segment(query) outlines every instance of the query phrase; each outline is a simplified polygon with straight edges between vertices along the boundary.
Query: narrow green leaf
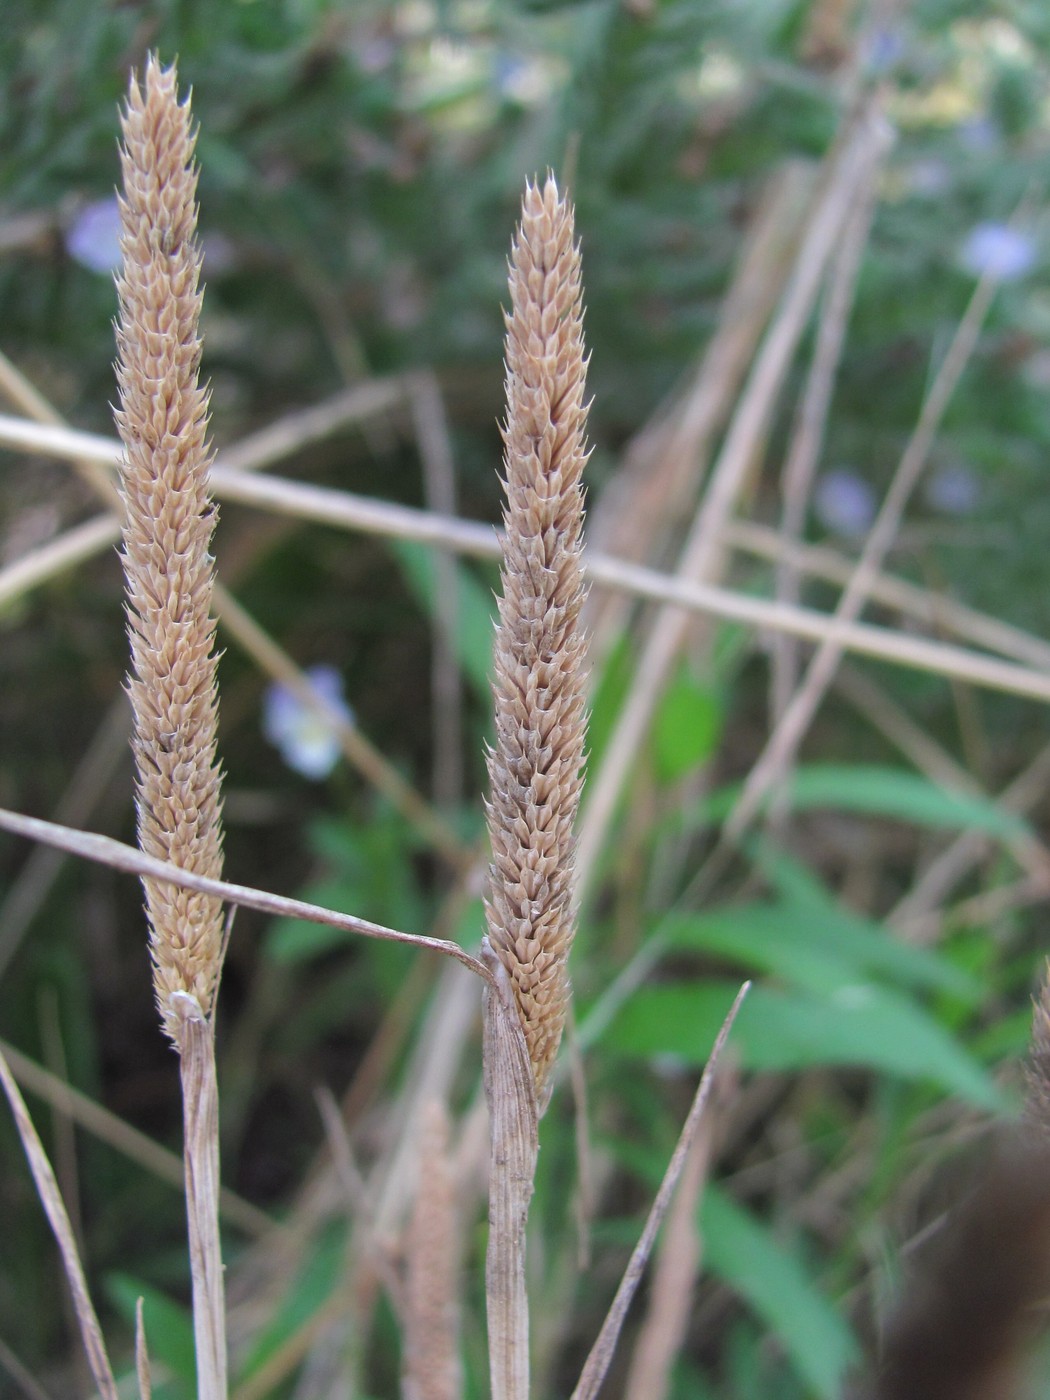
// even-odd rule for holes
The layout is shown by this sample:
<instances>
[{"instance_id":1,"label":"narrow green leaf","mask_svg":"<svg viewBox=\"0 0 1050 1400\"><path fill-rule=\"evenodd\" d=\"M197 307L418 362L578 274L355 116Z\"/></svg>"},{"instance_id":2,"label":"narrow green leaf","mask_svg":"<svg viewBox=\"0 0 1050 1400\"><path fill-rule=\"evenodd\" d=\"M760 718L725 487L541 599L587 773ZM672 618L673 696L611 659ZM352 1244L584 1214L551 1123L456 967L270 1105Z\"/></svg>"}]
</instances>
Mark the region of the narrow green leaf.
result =
<instances>
[{"instance_id":1,"label":"narrow green leaf","mask_svg":"<svg viewBox=\"0 0 1050 1400\"><path fill-rule=\"evenodd\" d=\"M276 1306L274 1312L256 1336L240 1370L239 1379L246 1382L286 1342L327 1304L340 1281L345 1252L345 1233L337 1228L327 1232L316 1241L295 1278L288 1280L287 1290Z\"/></svg>"},{"instance_id":2,"label":"narrow green leaf","mask_svg":"<svg viewBox=\"0 0 1050 1400\"><path fill-rule=\"evenodd\" d=\"M822 903L764 902L700 913L674 914L660 921L658 927L672 946L702 950L730 958L749 968L774 974L789 983L815 992L828 991L847 983L879 975L902 985L942 990L975 1005L982 993L978 982L939 954L901 942L887 931L827 899Z\"/></svg>"},{"instance_id":3,"label":"narrow green leaf","mask_svg":"<svg viewBox=\"0 0 1050 1400\"><path fill-rule=\"evenodd\" d=\"M179 1394L189 1399L196 1394L196 1370L193 1325L189 1311L152 1286L124 1273L112 1273L106 1276L105 1285L107 1295L130 1327L134 1329L137 1300L143 1298L143 1319L150 1358L164 1363L180 1383Z\"/></svg>"},{"instance_id":4,"label":"narrow green leaf","mask_svg":"<svg viewBox=\"0 0 1050 1400\"><path fill-rule=\"evenodd\" d=\"M265 934L264 947L266 957L279 965L303 962L355 941L358 936L344 929L289 917L282 917L273 921ZM359 886L342 878L312 882L303 892L302 897L310 902L341 913L358 914L360 907Z\"/></svg>"},{"instance_id":5,"label":"narrow green leaf","mask_svg":"<svg viewBox=\"0 0 1050 1400\"><path fill-rule=\"evenodd\" d=\"M491 702L490 680L493 645L493 623L496 616L495 602L491 592L483 587L467 567L457 562L456 575L458 625L453 643L456 656L466 678L486 706ZM436 616L437 576L434 561L434 547L413 541L389 540L389 547L414 595L432 619Z\"/></svg>"},{"instance_id":6,"label":"narrow green leaf","mask_svg":"<svg viewBox=\"0 0 1050 1400\"><path fill-rule=\"evenodd\" d=\"M839 1395L843 1377L858 1355L857 1341L838 1310L819 1292L798 1254L775 1239L767 1228L715 1186L706 1187L699 1215L707 1267L735 1290L778 1337L797 1372L814 1394L825 1400L832 1400Z\"/></svg>"},{"instance_id":7,"label":"narrow green leaf","mask_svg":"<svg viewBox=\"0 0 1050 1400\"><path fill-rule=\"evenodd\" d=\"M787 783L786 798L794 811L828 808L841 811L886 817L925 827L983 831L1000 839L1011 839L1030 832L1022 818L1006 810L992 800L950 791L913 772L883 767L830 765L809 765L798 769ZM741 789L739 783L715 793L703 803L696 813L703 822L715 822L725 817L733 807Z\"/></svg>"},{"instance_id":8,"label":"narrow green leaf","mask_svg":"<svg viewBox=\"0 0 1050 1400\"><path fill-rule=\"evenodd\" d=\"M788 1071L817 1066L850 1066L884 1072L907 1080L932 1083L988 1110L1001 1111L1007 1106L999 1090L967 1051L921 1008L903 995L859 980L822 994L754 987L743 1006L734 1029L734 1044L746 1069ZM603 1042L609 1049L636 1056L672 1055L698 1067L705 1063L723 1019L737 989L733 982L705 982L648 987L635 994L605 1032Z\"/></svg>"},{"instance_id":9,"label":"narrow green leaf","mask_svg":"<svg viewBox=\"0 0 1050 1400\"><path fill-rule=\"evenodd\" d=\"M423 920L423 905L415 880L404 873L410 832L397 812L380 808L366 825L353 826L345 820L320 819L309 826L309 845L328 873L311 881L300 893L305 900L337 911L407 929L417 928ZM278 918L269 927L263 940L264 955L279 963L295 963L319 956L335 948L358 941L358 936L341 929L291 918Z\"/></svg>"},{"instance_id":10,"label":"narrow green leaf","mask_svg":"<svg viewBox=\"0 0 1050 1400\"><path fill-rule=\"evenodd\" d=\"M593 695L588 726L588 742L587 765L590 772L599 771L607 746L631 684L633 673L633 659L627 637L621 636L607 653L603 667L593 678Z\"/></svg>"},{"instance_id":11,"label":"narrow green leaf","mask_svg":"<svg viewBox=\"0 0 1050 1400\"><path fill-rule=\"evenodd\" d=\"M666 782L674 782L692 771L709 758L717 743L721 731L723 714L721 705L715 690L696 681L684 664L679 669L664 694L656 715L653 733L653 753L658 776Z\"/></svg>"}]
</instances>

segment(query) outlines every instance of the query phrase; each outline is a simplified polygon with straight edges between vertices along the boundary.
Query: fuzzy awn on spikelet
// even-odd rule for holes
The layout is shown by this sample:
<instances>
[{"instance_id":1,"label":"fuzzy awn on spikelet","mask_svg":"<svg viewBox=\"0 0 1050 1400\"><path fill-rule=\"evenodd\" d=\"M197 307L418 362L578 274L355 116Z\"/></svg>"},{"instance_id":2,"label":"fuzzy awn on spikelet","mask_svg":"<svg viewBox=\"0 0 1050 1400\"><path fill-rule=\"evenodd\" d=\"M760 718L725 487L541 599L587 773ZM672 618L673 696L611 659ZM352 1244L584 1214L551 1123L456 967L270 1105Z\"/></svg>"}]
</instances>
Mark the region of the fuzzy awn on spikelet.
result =
<instances>
[{"instance_id":1,"label":"fuzzy awn on spikelet","mask_svg":"<svg viewBox=\"0 0 1050 1400\"><path fill-rule=\"evenodd\" d=\"M529 1053L539 1105L545 1103L548 1077L562 1033L569 995L567 961L573 934L573 825L580 797L585 734L584 641L577 624L584 593L581 567L583 504L581 473L585 463L585 371L579 250L574 244L573 212L549 175L543 188L527 186L510 265L511 312L506 318L505 543L495 656L496 745L488 755L491 795L487 819L493 854L487 910L488 938L510 978Z\"/></svg>"},{"instance_id":2,"label":"fuzzy awn on spikelet","mask_svg":"<svg viewBox=\"0 0 1050 1400\"><path fill-rule=\"evenodd\" d=\"M142 850L198 874L221 877L220 772L215 758L217 708L210 544L216 516L208 493L207 391L197 384L200 253L196 244L196 174L188 105L178 103L174 72L149 59L142 90L133 78L123 119L122 273L119 277L118 374L121 407L114 416L126 451L120 479L125 509L123 548L133 669L128 685L134 713L139 838ZM179 1045L180 994L193 997L205 1016L211 1012L220 965L223 930L219 900L145 880L156 997L166 1030Z\"/></svg>"}]
</instances>

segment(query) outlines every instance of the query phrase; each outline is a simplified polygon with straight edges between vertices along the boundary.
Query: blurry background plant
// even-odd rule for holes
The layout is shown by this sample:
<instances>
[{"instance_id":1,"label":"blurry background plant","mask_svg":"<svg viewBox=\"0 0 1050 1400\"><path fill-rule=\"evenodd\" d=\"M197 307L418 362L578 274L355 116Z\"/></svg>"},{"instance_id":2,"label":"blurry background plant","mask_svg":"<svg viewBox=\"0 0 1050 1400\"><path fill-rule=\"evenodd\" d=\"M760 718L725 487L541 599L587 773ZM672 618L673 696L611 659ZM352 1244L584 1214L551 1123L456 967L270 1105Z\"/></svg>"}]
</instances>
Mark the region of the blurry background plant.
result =
<instances>
[{"instance_id":1,"label":"blurry background plant","mask_svg":"<svg viewBox=\"0 0 1050 1400\"><path fill-rule=\"evenodd\" d=\"M118 5L11 2L0 42L0 348L66 420L97 433L110 430L117 103L148 46L178 57L200 126L205 358L219 452L284 415L360 386L370 407L288 430L281 475L490 522L497 519L504 260L524 178L551 165L572 185L583 242L590 369L592 542L619 553L617 500L692 405L709 414L677 485L664 475L645 562L673 561L751 357L798 247L817 172L864 86L876 85L898 136L875 181L876 205L819 447L789 527L779 488L824 330L805 337L750 453L719 578L739 591L830 609L878 510L978 276L1001 283L884 563L913 593L877 593L875 621L949 632L952 600L1009 622L1005 653L1046 673L1050 320L1045 231L1050 13L1037 2L989 9L935 0L899 7L802 0L734 6L699 0ZM1015 1095L1042 941L1030 906L1045 893L1045 707L1028 700L870 661L843 667L759 828L697 908L690 884L792 688L769 691L769 637L726 623L692 632L667 680L591 878L575 976L591 1097L595 1267L579 1282L573 1216L577 1182L571 1104L563 1090L546 1118L534 1220L538 1394L564 1394L591 1338L738 975L762 974L738 1028L745 1080L719 1117L717 1176L702 1205L703 1277L669 1385L680 1397L827 1396L882 1315L902 1242L935 1214L934 1173ZM494 567L226 504L216 540L219 576L268 635L252 645L228 614L221 671L229 878L307 896L401 928L479 938L481 905L457 880L480 838ZM452 1109L466 1110L477 1082L473 1003L401 950L239 913L219 1013L225 1177L230 1187L298 1229L251 1248L251 1212L229 1217L236 1394L326 1396L333 1375L353 1375L356 1396L392 1394L398 1377L391 1310L371 1289L399 1209L386 1191L408 1102L441 1030ZM177 1145L176 1064L154 1025L137 884L102 869L72 867L6 839L0 845L0 1023L5 1039L141 1130ZM126 666L118 564L111 552L8 600L0 614L0 804L130 838L134 824L121 683ZM143 1291L164 1397L189 1395L180 1197L98 1135L73 1131L61 1104L45 1127L113 1325ZM72 1345L56 1297L56 1262L8 1124L1 1124L0 1367L10 1346L53 1394L71 1393ZM90 484L65 461L6 453L0 480L0 565L9 565L99 509ZM595 610L591 773L607 761L651 614ZM290 710L260 660L273 642L314 676L344 728ZM484 1394L477 1231L464 1231L466 1394ZM350 1143L370 1205L349 1210L325 1171ZM800 537L828 546L801 583L783 549ZM341 1098L346 1137L325 1137L318 1085ZM5 408L33 412L5 367ZM354 1316L351 1342L325 1322L341 1310ZM966 613L960 640L995 646ZM799 659L773 645L781 682Z\"/></svg>"}]
</instances>

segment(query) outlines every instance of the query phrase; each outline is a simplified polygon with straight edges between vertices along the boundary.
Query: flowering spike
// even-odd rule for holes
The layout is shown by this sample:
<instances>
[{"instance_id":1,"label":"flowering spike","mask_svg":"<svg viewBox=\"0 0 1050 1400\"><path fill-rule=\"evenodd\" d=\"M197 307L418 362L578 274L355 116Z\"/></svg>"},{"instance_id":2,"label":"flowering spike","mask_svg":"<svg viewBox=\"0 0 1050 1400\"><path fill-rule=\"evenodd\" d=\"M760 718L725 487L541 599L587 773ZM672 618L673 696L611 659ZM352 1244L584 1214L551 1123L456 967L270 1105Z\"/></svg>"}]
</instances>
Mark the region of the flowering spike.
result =
<instances>
[{"instance_id":1,"label":"flowering spike","mask_svg":"<svg viewBox=\"0 0 1050 1400\"><path fill-rule=\"evenodd\" d=\"M213 570L209 549L216 515L208 491L207 390L199 386L200 255L196 242L196 176L188 103L178 103L175 73L149 58L142 87L133 78L123 116L122 270L117 280L120 314L117 330L120 407L114 416L126 451L120 478L124 505L123 554L133 672L127 682L134 713L139 841L143 851L201 875L221 877L220 771L216 759L217 702L213 621L210 616ZM155 992L165 1029L180 1047L189 996L204 1016L210 1015L220 968L223 929L221 903L214 898L145 880Z\"/></svg>"},{"instance_id":2,"label":"flowering spike","mask_svg":"<svg viewBox=\"0 0 1050 1400\"><path fill-rule=\"evenodd\" d=\"M569 996L567 960L575 928L573 897L574 821L580 798L585 731L584 640L577 626L584 592L581 567L586 406L580 262L571 209L549 174L543 189L528 184L510 265L511 313L506 317L505 542L495 655L496 744L488 756L491 793L487 811L493 858L486 910L489 942L509 975L532 1066L538 1103L549 1095L548 1078L562 1034Z\"/></svg>"}]
</instances>

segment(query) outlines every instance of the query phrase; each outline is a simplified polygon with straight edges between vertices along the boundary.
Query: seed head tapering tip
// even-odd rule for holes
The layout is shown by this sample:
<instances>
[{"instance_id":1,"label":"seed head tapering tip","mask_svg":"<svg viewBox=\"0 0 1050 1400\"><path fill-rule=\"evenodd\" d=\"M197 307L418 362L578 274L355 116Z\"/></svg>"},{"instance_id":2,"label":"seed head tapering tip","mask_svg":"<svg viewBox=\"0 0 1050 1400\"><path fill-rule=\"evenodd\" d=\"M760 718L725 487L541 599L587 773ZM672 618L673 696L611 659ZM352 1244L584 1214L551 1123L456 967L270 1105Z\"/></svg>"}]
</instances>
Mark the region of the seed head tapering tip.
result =
<instances>
[{"instance_id":1,"label":"seed head tapering tip","mask_svg":"<svg viewBox=\"0 0 1050 1400\"><path fill-rule=\"evenodd\" d=\"M144 851L198 873L221 876L220 772L216 759L217 704L210 543L216 517L208 489L207 390L199 385L200 254L196 241L196 175L189 105L178 101L176 73L149 56L141 84L132 76L122 120L121 270L117 279L120 312L117 330L120 406L114 415L126 451L120 477L124 509L123 550L132 669L128 684L133 709L139 839ZM222 948L222 909L217 899L145 881L155 990L165 1028L178 1044L188 996L208 1015L213 1004Z\"/></svg>"},{"instance_id":2,"label":"seed head tapering tip","mask_svg":"<svg viewBox=\"0 0 1050 1400\"><path fill-rule=\"evenodd\" d=\"M543 185L527 183L510 262L511 309L506 317L505 542L495 655L496 744L488 756L491 794L487 814L493 856L487 905L488 939L510 978L533 1070L538 1103L546 1102L549 1075L564 1026L569 996L567 960L575 928L573 892L573 826L580 797L585 734L584 643L578 624L583 595L582 540L586 403L580 260L571 208L549 172Z\"/></svg>"}]
</instances>

